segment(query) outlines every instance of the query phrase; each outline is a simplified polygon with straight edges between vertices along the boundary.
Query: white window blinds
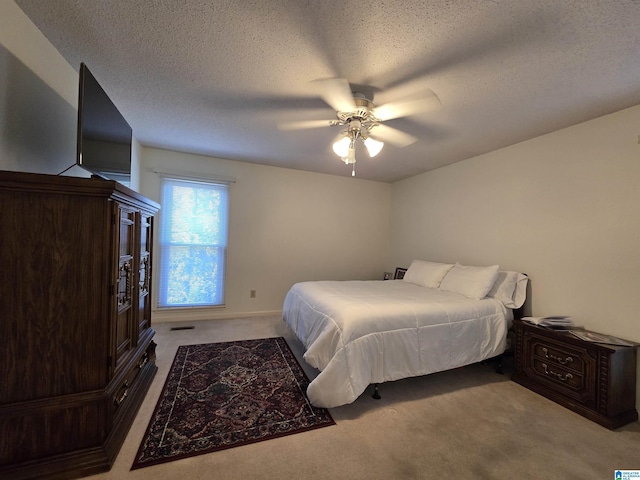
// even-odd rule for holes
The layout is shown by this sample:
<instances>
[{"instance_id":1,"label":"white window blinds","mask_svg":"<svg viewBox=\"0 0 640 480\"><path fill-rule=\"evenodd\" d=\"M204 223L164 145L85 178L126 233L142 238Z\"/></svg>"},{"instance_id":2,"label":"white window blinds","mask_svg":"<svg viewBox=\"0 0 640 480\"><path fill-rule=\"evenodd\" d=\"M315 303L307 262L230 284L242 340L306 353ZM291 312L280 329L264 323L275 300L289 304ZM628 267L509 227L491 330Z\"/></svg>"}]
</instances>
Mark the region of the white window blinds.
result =
<instances>
[{"instance_id":1,"label":"white window blinds","mask_svg":"<svg viewBox=\"0 0 640 480\"><path fill-rule=\"evenodd\" d=\"M159 243L158 307L224 306L225 261L227 244L228 218L228 185L219 183L178 179L162 178L162 206L160 218Z\"/></svg>"}]
</instances>

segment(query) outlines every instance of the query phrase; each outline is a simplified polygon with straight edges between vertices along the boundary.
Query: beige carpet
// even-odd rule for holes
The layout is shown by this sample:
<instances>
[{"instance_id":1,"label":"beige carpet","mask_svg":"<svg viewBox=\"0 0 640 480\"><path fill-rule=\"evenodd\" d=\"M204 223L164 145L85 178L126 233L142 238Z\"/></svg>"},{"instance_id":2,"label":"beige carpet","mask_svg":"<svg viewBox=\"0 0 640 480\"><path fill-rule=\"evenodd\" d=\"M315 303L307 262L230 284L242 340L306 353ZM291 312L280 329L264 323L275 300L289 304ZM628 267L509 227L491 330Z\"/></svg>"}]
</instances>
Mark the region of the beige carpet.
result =
<instances>
[{"instance_id":1,"label":"beige carpet","mask_svg":"<svg viewBox=\"0 0 640 480\"><path fill-rule=\"evenodd\" d=\"M278 316L188 323L155 324L159 371L111 471L88 479L152 479L156 480L199 479L351 479L533 479L592 480L614 479L614 469L640 469L640 423L635 423L612 432L510 381L508 368L505 376L497 375L490 366L476 365L441 373L381 385L382 400L372 400L369 390L352 404L330 410L337 425L325 428L133 471L129 470L179 345L279 336L284 336L312 378L316 373L301 360L302 347ZM193 325L193 330L170 331L170 327Z\"/></svg>"}]
</instances>

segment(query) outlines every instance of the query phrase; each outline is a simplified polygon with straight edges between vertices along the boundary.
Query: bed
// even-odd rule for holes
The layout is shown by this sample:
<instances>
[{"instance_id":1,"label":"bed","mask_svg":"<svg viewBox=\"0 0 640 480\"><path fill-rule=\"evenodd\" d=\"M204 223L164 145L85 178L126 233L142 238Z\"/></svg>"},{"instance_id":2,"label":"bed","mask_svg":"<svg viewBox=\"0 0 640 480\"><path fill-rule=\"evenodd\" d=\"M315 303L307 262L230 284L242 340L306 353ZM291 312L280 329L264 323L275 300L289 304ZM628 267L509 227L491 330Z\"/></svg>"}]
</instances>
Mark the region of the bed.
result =
<instances>
[{"instance_id":1,"label":"bed","mask_svg":"<svg viewBox=\"0 0 640 480\"><path fill-rule=\"evenodd\" d=\"M306 391L313 406L329 408L354 402L369 385L442 371L478 362L502 354L506 347L506 337L513 318L513 309L521 307L525 300L527 276L517 272L500 271L498 266L476 267L414 260L402 280L358 281L317 281L295 283L286 295L283 306L283 319L305 347L304 360L320 371Z\"/></svg>"}]
</instances>

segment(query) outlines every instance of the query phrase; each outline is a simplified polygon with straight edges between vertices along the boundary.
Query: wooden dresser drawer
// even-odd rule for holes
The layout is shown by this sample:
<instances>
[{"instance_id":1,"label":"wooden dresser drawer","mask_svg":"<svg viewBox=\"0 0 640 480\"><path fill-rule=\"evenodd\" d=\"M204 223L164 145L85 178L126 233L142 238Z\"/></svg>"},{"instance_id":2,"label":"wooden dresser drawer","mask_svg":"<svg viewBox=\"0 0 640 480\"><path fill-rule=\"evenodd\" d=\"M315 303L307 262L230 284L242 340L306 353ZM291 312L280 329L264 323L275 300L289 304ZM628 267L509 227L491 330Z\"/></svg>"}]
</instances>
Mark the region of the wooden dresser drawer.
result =
<instances>
[{"instance_id":1,"label":"wooden dresser drawer","mask_svg":"<svg viewBox=\"0 0 640 480\"><path fill-rule=\"evenodd\" d=\"M122 406L126 401L129 394L129 390L135 384L136 379L140 372L140 369L135 365L128 371L123 380L119 381L111 396L112 402L116 410Z\"/></svg>"},{"instance_id":2,"label":"wooden dresser drawer","mask_svg":"<svg viewBox=\"0 0 640 480\"><path fill-rule=\"evenodd\" d=\"M538 334L531 332L523 338L522 351L527 352L522 359L522 367L529 378L561 393L574 401L593 407L596 401L595 382L591 377L591 372L595 371L595 358L590 355L587 349L572 346Z\"/></svg>"},{"instance_id":3,"label":"wooden dresser drawer","mask_svg":"<svg viewBox=\"0 0 640 480\"><path fill-rule=\"evenodd\" d=\"M636 347L627 347L589 342L579 339L566 330L553 330L535 326L521 320L514 320L515 342L514 348L515 358L515 370L512 380L608 428L613 429L637 420L638 414L635 407L636 395Z\"/></svg>"},{"instance_id":4,"label":"wooden dresser drawer","mask_svg":"<svg viewBox=\"0 0 640 480\"><path fill-rule=\"evenodd\" d=\"M551 388L554 388L566 395L573 398L577 401L585 403L595 400L594 392L586 380L585 375L571 371L560 366L556 365L534 358L531 363L532 378L540 382L549 384Z\"/></svg>"},{"instance_id":5,"label":"wooden dresser drawer","mask_svg":"<svg viewBox=\"0 0 640 480\"><path fill-rule=\"evenodd\" d=\"M132 394L137 388L137 383L142 372L148 367L155 369L155 342L150 342L142 354L133 359L125 369L111 383L107 390L116 416L120 409L124 409L130 402Z\"/></svg>"},{"instance_id":6,"label":"wooden dresser drawer","mask_svg":"<svg viewBox=\"0 0 640 480\"><path fill-rule=\"evenodd\" d=\"M581 351L569 347L565 345L555 344L541 337L537 337L533 345L533 353L534 357L538 358L542 361L550 364L559 366L572 372L576 372L583 375L585 371L585 360L583 357L585 350Z\"/></svg>"}]
</instances>

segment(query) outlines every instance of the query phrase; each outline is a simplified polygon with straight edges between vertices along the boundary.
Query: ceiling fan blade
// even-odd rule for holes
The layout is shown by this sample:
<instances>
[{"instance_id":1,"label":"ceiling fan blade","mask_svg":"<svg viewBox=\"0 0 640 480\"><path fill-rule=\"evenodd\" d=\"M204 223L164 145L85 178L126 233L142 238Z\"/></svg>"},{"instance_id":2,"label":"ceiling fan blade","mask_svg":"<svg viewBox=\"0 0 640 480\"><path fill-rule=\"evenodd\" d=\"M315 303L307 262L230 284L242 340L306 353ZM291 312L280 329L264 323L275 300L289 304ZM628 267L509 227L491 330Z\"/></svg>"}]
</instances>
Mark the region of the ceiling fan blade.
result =
<instances>
[{"instance_id":1,"label":"ceiling fan blade","mask_svg":"<svg viewBox=\"0 0 640 480\"><path fill-rule=\"evenodd\" d=\"M433 91L430 90L422 94L420 98L413 97L387 103L373 109L373 113L376 118L383 121L423 113L434 109L440 106L440 100Z\"/></svg>"},{"instance_id":2,"label":"ceiling fan blade","mask_svg":"<svg viewBox=\"0 0 640 480\"><path fill-rule=\"evenodd\" d=\"M284 131L293 130L310 129L315 128L332 126L332 122L335 120L310 120L308 121L301 121L279 122L277 125L278 129Z\"/></svg>"},{"instance_id":3,"label":"ceiling fan blade","mask_svg":"<svg viewBox=\"0 0 640 480\"><path fill-rule=\"evenodd\" d=\"M417 138L411 135L394 128L381 124L377 124L370 130L369 136L377 140L379 140L393 144L399 147L405 147L417 141Z\"/></svg>"},{"instance_id":4,"label":"ceiling fan blade","mask_svg":"<svg viewBox=\"0 0 640 480\"><path fill-rule=\"evenodd\" d=\"M344 111L348 112L356 110L356 106L353 98L353 94L350 86L347 80L342 78L326 78L313 81L319 88L319 93L323 100L333 108L336 112Z\"/></svg>"}]
</instances>

